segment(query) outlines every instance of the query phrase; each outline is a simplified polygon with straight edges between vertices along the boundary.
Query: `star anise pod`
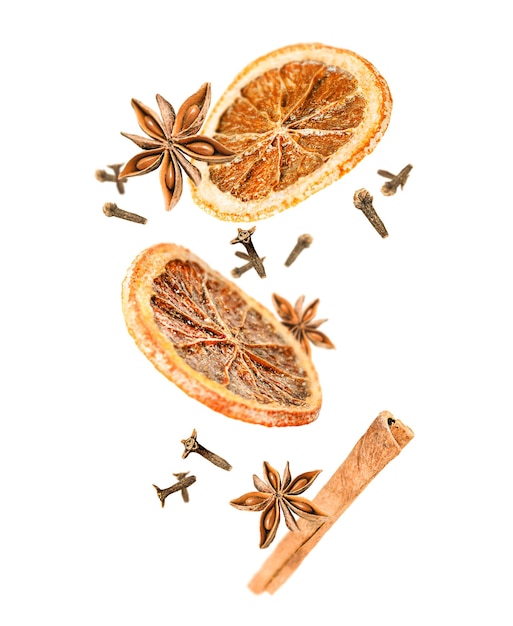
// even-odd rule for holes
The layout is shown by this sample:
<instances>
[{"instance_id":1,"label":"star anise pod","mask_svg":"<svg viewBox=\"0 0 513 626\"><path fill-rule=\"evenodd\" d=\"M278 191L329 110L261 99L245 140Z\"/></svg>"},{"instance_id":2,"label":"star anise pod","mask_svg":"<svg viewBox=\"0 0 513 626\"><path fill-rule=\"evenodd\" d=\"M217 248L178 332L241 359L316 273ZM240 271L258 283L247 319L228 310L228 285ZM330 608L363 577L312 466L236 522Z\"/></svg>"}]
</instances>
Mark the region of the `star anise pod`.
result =
<instances>
[{"instance_id":1,"label":"star anise pod","mask_svg":"<svg viewBox=\"0 0 513 626\"><path fill-rule=\"evenodd\" d=\"M272 297L274 305L280 317L283 324L290 329L295 338L300 342L307 355L311 356L310 342L319 347L331 349L336 347L325 334L317 329L326 319L314 320L319 303L319 298L310 303L303 312L304 296L299 297L294 307L283 297L273 294Z\"/></svg>"},{"instance_id":2,"label":"star anise pod","mask_svg":"<svg viewBox=\"0 0 513 626\"><path fill-rule=\"evenodd\" d=\"M231 505L238 509L248 511L262 511L260 522L260 548L267 548L275 538L280 520L280 508L283 513L287 527L292 531L300 530L293 513L307 520L320 522L329 517L310 501L300 496L314 481L322 470L311 471L301 474L292 481L288 461L282 479L277 471L266 462L264 462L264 474L265 482L253 474L253 483L258 492L250 492L230 502Z\"/></svg>"},{"instance_id":3,"label":"star anise pod","mask_svg":"<svg viewBox=\"0 0 513 626\"><path fill-rule=\"evenodd\" d=\"M216 140L198 134L204 121L210 104L211 94L210 84L205 82L199 90L185 101L176 114L171 104L160 95L156 95L161 117L151 109L137 100L132 99L131 104L135 111L139 125L149 138L124 133L120 133L141 147L145 152L138 154L127 162L119 177L124 178L148 173L161 166L160 179L167 210L171 210L181 197L183 182L181 167L196 186L201 182L201 174L197 167L188 161L187 157L210 163L223 163L231 160L237 155Z\"/></svg>"}]
</instances>

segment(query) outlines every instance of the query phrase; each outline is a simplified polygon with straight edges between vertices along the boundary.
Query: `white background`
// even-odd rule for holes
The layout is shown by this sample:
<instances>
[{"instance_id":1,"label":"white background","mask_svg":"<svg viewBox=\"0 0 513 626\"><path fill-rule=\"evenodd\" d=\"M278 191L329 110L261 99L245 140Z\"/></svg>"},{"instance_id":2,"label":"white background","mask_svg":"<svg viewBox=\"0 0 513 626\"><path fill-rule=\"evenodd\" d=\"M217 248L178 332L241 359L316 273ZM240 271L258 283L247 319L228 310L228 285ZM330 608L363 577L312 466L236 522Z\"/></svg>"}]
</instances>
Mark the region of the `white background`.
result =
<instances>
[{"instance_id":1,"label":"white background","mask_svg":"<svg viewBox=\"0 0 513 626\"><path fill-rule=\"evenodd\" d=\"M346 3L108 2L30 2L2 9L0 48L2 61L1 148L2 377L0 449L1 515L0 529L1 623L8 625L200 624L350 624L511 624L511 477L511 285L513 209L511 201L511 38L505 2L358 2ZM288 44L316 41L353 50L370 60L387 79L395 102L390 126L379 147L348 175L295 208L257 224L254 245L268 259L266 280L247 274L238 284L270 309L273 291L291 300L320 298L319 316L329 318L323 327L338 349L312 351L325 396L318 421L300 428L268 429L231 420L192 400L156 371L127 334L120 306L120 284L134 256L150 245L166 240L187 246L226 276L238 262L230 245L238 224L218 221L193 204L187 184L181 201L170 214L164 211L157 173L129 181L124 197L110 184L95 181L94 170L132 157L138 148L118 133L140 133L130 103L132 96L155 108L155 93L161 93L177 107L206 80L212 83L214 103L237 73L256 57ZM281 471L288 459L293 474L318 468L324 471L306 496L313 498L383 408L414 429L415 438L359 497L276 595L253 595L246 585L269 553L258 549L258 514L236 511L228 501L252 489L252 473L261 474L264 459ZM187 506L177 493L162 510L151 483L169 486L173 472L189 470L198 477ZM351 203L354 190L367 186L391 236L383 241ZM201 443L231 461L233 472L224 472L195 455L182 461L182 443L195 426ZM398 170L409 162L415 165L405 188L389 199L381 196L378 169ZM145 227L105 217L101 208L107 200L148 217ZM311 232L315 241L290 269L282 263L300 233Z\"/></svg>"}]
</instances>

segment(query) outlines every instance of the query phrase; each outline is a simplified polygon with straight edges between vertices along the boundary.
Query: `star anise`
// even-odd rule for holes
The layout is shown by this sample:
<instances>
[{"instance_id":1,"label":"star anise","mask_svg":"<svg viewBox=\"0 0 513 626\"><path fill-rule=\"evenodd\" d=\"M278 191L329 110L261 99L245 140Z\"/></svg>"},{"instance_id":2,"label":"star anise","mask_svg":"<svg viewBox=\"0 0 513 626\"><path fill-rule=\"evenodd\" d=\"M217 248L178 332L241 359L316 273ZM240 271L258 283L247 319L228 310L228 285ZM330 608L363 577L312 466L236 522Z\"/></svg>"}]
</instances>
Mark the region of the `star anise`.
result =
<instances>
[{"instance_id":1,"label":"star anise","mask_svg":"<svg viewBox=\"0 0 513 626\"><path fill-rule=\"evenodd\" d=\"M253 474L253 483L258 492L250 492L230 502L231 505L238 509L248 511L262 511L260 522L260 548L267 548L275 538L280 520L280 508L283 513L287 527L292 531L300 530L293 513L307 520L320 522L329 517L310 501L300 496L314 481L322 470L311 471L301 474L292 481L288 461L285 468L282 481L278 472L266 462L264 462L264 472L265 482Z\"/></svg>"},{"instance_id":2,"label":"star anise","mask_svg":"<svg viewBox=\"0 0 513 626\"><path fill-rule=\"evenodd\" d=\"M161 119L151 108L132 98L131 104L135 111L139 125L149 138L124 133L120 133L146 151L137 155L127 162L123 170L119 175L122 178L145 174L154 170L161 166L160 179L167 210L171 210L181 197L183 183L181 167L196 186L201 182L201 173L186 157L210 163L223 163L231 160L237 155L214 139L198 134L204 121L210 104L211 94L210 84L205 82L199 90L185 101L176 114L171 104L160 95L155 95L161 115Z\"/></svg>"},{"instance_id":3,"label":"star anise","mask_svg":"<svg viewBox=\"0 0 513 626\"><path fill-rule=\"evenodd\" d=\"M300 342L307 355L311 354L310 342L319 347L330 349L336 347L329 338L322 332L316 329L327 320L326 319L314 320L319 303L319 298L311 303L303 310L304 296L299 297L294 307L283 297L274 294L272 295L273 303L282 321L283 325L290 329L295 338Z\"/></svg>"}]
</instances>

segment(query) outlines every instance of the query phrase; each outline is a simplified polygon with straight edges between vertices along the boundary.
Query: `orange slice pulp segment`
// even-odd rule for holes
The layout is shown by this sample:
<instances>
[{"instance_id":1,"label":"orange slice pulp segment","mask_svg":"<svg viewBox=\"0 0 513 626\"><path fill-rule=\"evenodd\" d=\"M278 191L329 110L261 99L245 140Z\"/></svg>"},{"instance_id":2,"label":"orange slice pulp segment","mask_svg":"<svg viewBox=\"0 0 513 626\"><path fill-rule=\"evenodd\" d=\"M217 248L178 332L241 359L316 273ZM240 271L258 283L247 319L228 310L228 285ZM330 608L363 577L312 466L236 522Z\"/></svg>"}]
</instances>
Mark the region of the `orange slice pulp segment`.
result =
<instances>
[{"instance_id":1,"label":"orange slice pulp segment","mask_svg":"<svg viewBox=\"0 0 513 626\"><path fill-rule=\"evenodd\" d=\"M321 404L321 392L316 372L311 361L291 334L272 313L187 249L174 244L158 244L144 251L134 260L123 283L122 304L127 327L137 345L157 369L189 395L226 416L247 422L269 426L296 426L316 420Z\"/></svg>"},{"instance_id":2,"label":"orange slice pulp segment","mask_svg":"<svg viewBox=\"0 0 513 626\"><path fill-rule=\"evenodd\" d=\"M392 107L392 100L387 83L372 64L354 52L316 43L293 45L277 50L257 59L240 72L215 105L203 129L204 134L214 137L239 155L229 163L214 165L196 163L202 174L202 182L191 190L193 198L200 207L220 219L234 221L253 221L262 219L295 205L341 177L373 150L388 126Z\"/></svg>"}]
</instances>

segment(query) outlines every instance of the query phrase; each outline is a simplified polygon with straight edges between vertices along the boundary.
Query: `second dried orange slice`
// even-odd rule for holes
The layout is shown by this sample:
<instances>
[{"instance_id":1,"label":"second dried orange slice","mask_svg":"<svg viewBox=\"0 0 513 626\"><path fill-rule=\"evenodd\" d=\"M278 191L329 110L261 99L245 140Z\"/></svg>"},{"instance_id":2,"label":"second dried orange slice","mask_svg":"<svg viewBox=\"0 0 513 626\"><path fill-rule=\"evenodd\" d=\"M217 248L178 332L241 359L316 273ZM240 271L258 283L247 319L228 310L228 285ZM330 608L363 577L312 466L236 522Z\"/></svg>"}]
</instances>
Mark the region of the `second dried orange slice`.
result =
<instances>
[{"instance_id":1,"label":"second dried orange slice","mask_svg":"<svg viewBox=\"0 0 513 626\"><path fill-rule=\"evenodd\" d=\"M352 51L316 43L294 45L279 49L256 60L241 71L216 104L203 129L206 134L214 137L239 156L229 163L216 165L196 163L202 173L202 183L191 190L195 202L208 212L221 219L235 221L253 221L268 217L298 203L336 180L349 171L366 155L372 151L385 132L391 115L392 99L386 81L371 63Z\"/></svg>"},{"instance_id":2,"label":"second dried orange slice","mask_svg":"<svg viewBox=\"0 0 513 626\"><path fill-rule=\"evenodd\" d=\"M233 418L267 426L296 426L316 420L321 404L321 392L316 372L311 361L291 334L272 313L187 249L175 244L159 244L144 251L135 259L123 283L122 297L123 311L128 329L138 346L157 369L189 395L215 410Z\"/></svg>"}]
</instances>

